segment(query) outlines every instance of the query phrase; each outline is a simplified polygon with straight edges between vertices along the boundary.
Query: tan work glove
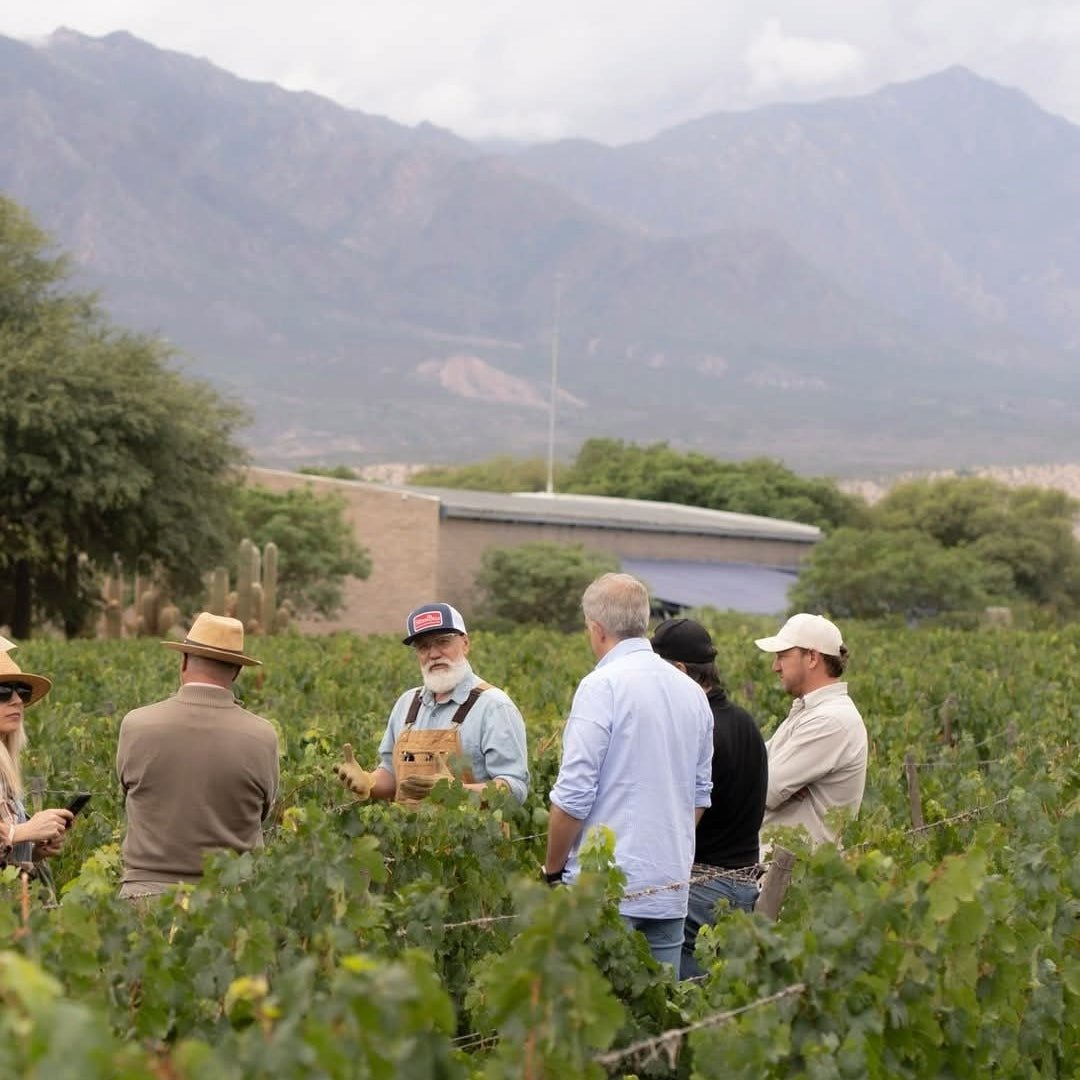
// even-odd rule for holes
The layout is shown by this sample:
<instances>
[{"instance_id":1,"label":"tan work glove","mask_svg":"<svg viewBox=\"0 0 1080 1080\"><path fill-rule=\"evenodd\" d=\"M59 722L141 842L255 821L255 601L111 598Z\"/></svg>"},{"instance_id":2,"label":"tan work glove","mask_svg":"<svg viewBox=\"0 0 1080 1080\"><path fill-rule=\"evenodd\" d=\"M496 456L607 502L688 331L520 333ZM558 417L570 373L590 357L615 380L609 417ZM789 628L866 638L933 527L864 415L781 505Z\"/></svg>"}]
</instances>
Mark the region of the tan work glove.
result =
<instances>
[{"instance_id":1,"label":"tan work glove","mask_svg":"<svg viewBox=\"0 0 1080 1080\"><path fill-rule=\"evenodd\" d=\"M345 785L356 797L358 801L366 801L370 796L374 778L371 773L364 770L356 761L351 745L347 743L342 746L344 761L333 766L333 771Z\"/></svg>"},{"instance_id":2,"label":"tan work glove","mask_svg":"<svg viewBox=\"0 0 1080 1080\"><path fill-rule=\"evenodd\" d=\"M437 772L430 775L411 775L402 780L398 789L399 794L402 798L418 800L426 798L438 782L445 779L453 783L456 779L448 764L447 755L441 753L437 755L438 761Z\"/></svg>"}]
</instances>

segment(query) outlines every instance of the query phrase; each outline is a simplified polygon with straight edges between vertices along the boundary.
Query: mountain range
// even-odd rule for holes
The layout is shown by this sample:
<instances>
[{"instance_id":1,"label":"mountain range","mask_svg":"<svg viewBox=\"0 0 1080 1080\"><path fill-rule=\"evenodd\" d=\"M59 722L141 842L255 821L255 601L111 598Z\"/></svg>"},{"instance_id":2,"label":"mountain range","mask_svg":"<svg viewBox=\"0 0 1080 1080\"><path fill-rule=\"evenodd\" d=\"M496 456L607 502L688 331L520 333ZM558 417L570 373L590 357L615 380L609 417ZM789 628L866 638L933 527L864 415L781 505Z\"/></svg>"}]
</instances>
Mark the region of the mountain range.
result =
<instances>
[{"instance_id":1,"label":"mountain range","mask_svg":"<svg viewBox=\"0 0 1080 1080\"><path fill-rule=\"evenodd\" d=\"M473 460L499 453L539 457L546 452L553 359L557 361L556 447L566 457L590 434L670 443L727 457L768 454L796 469L850 475L890 469L1059 460L1080 456L1080 128L1042 111L1024 95L959 68L858 98L706 116L637 143L610 147L580 140L494 151L427 124L409 128L307 94L241 80L203 60L161 50L122 32L95 40L63 29L37 45L0 37L0 191L22 203L74 258L80 283L97 289L116 322L167 337L190 372L207 377L250 406L252 454L265 465Z\"/></svg>"}]
</instances>

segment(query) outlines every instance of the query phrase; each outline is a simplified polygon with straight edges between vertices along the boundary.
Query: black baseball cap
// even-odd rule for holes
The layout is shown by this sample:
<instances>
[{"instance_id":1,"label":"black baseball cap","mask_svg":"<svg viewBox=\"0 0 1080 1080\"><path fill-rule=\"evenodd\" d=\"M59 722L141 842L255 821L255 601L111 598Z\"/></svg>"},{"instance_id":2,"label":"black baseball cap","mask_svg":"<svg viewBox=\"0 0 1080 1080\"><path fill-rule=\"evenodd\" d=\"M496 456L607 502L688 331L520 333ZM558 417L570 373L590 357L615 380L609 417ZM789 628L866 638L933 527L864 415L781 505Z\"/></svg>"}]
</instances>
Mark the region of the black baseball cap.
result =
<instances>
[{"instance_id":1,"label":"black baseball cap","mask_svg":"<svg viewBox=\"0 0 1080 1080\"><path fill-rule=\"evenodd\" d=\"M666 660L687 663L709 663L715 659L717 652L709 633L700 623L688 618L666 619L657 626L650 641L654 652Z\"/></svg>"}]
</instances>

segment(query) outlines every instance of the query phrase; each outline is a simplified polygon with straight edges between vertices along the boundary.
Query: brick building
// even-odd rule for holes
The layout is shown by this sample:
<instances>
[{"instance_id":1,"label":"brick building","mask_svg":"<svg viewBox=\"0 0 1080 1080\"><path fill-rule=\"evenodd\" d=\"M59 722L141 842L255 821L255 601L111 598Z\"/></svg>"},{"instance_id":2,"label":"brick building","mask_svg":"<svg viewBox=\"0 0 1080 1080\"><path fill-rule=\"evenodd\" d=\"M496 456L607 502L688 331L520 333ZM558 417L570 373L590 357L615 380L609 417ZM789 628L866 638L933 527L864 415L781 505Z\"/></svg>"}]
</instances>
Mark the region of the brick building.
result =
<instances>
[{"instance_id":1,"label":"brick building","mask_svg":"<svg viewBox=\"0 0 1080 1080\"><path fill-rule=\"evenodd\" d=\"M362 633L398 631L408 609L435 598L452 602L467 616L477 606L474 579L485 549L535 542L576 543L618 555L625 570L647 582L654 597L667 609L704 605L770 615L784 610L784 595L802 559L821 535L816 527L793 522L674 504L581 495L532 493L507 494L375 484L254 468L248 470L252 482L278 492L299 485L343 495L358 539L370 552L373 569L367 581L348 580L345 607L338 618L307 625L312 630L350 629Z\"/></svg>"}]
</instances>

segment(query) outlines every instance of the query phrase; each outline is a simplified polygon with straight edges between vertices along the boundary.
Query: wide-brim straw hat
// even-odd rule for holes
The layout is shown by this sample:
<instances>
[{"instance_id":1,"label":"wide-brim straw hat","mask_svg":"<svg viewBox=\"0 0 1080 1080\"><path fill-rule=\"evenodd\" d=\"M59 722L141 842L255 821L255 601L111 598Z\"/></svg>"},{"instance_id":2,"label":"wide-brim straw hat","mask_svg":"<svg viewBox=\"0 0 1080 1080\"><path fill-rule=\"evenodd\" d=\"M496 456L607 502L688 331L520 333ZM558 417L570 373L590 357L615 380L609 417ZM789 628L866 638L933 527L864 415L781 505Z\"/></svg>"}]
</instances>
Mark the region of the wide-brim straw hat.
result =
<instances>
[{"instance_id":1,"label":"wide-brim straw hat","mask_svg":"<svg viewBox=\"0 0 1080 1080\"><path fill-rule=\"evenodd\" d=\"M241 621L234 618L203 612L196 618L184 640L161 642L165 647L178 651L241 666L260 665L260 661L244 654L244 628Z\"/></svg>"},{"instance_id":2,"label":"wide-brim straw hat","mask_svg":"<svg viewBox=\"0 0 1080 1080\"><path fill-rule=\"evenodd\" d=\"M13 683L17 682L29 685L32 689L32 695L26 706L32 705L47 695L52 687L52 681L43 676L22 671L8 651L0 651L0 683Z\"/></svg>"}]
</instances>

